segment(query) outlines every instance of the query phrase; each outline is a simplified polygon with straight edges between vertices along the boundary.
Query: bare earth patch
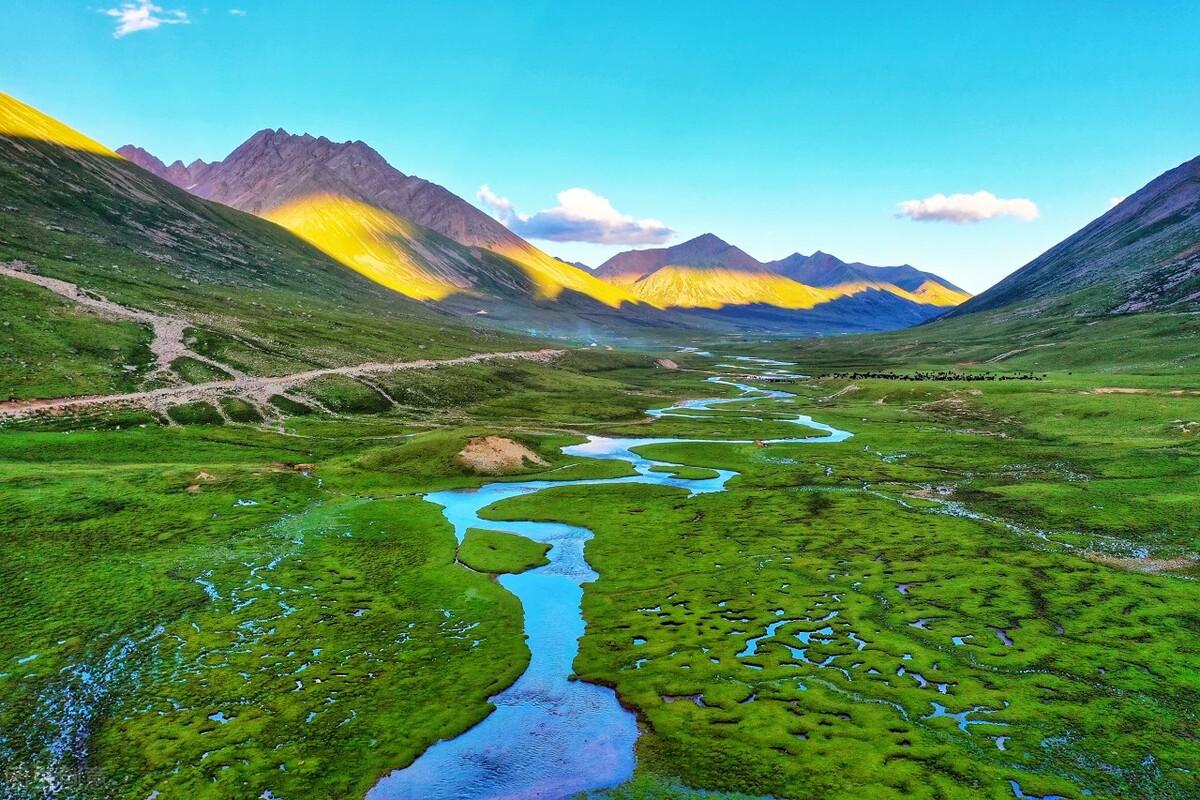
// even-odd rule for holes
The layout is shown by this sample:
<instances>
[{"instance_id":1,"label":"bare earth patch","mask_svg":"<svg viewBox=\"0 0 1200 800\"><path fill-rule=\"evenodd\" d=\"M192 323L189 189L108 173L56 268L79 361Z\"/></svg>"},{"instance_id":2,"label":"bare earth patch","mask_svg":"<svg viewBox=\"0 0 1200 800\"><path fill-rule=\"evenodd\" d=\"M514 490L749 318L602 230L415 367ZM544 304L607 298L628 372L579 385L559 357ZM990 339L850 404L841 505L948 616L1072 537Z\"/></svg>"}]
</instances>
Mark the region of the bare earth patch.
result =
<instances>
[{"instance_id":1,"label":"bare earth patch","mask_svg":"<svg viewBox=\"0 0 1200 800\"><path fill-rule=\"evenodd\" d=\"M1099 387L1091 390L1092 394L1106 395L1111 394L1150 395L1156 395L1172 397L1195 396L1200 396L1200 391L1180 389L1162 391L1143 388L1123 387Z\"/></svg>"},{"instance_id":2,"label":"bare earth patch","mask_svg":"<svg viewBox=\"0 0 1200 800\"><path fill-rule=\"evenodd\" d=\"M1187 569L1196 565L1196 560L1192 558L1182 557L1167 559L1139 558L1131 558L1119 557L1103 553L1089 552L1084 555L1090 560L1120 569L1151 574L1156 574Z\"/></svg>"},{"instance_id":3,"label":"bare earth patch","mask_svg":"<svg viewBox=\"0 0 1200 800\"><path fill-rule=\"evenodd\" d=\"M501 436L473 437L457 455L455 460L478 473L495 474L524 468L527 463L539 466L549 466L547 462L530 449L519 443Z\"/></svg>"},{"instance_id":4,"label":"bare earth patch","mask_svg":"<svg viewBox=\"0 0 1200 800\"><path fill-rule=\"evenodd\" d=\"M1047 343L1045 344L1040 344L1014 349L985 360L983 363L988 364L999 362L1016 355L1038 348L1053 346L1056 343Z\"/></svg>"},{"instance_id":5,"label":"bare earth patch","mask_svg":"<svg viewBox=\"0 0 1200 800\"><path fill-rule=\"evenodd\" d=\"M832 400L852 392L858 391L861 387L854 383L851 383L835 393L830 395L823 400L827 401Z\"/></svg>"},{"instance_id":6,"label":"bare earth patch","mask_svg":"<svg viewBox=\"0 0 1200 800\"><path fill-rule=\"evenodd\" d=\"M944 500L953 495L954 491L953 487L945 486L922 486L921 488L903 493L905 497L917 499L933 500L937 501Z\"/></svg>"}]
</instances>

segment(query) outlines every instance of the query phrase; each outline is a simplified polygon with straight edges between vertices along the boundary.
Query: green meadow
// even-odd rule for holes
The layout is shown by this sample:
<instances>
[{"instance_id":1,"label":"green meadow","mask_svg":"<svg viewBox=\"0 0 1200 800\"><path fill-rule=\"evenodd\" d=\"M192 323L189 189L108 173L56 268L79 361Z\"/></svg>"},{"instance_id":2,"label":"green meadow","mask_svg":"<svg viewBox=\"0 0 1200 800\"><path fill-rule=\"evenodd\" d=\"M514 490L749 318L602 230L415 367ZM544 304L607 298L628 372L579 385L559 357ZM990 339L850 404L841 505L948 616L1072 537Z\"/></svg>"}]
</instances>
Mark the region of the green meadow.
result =
<instances>
[{"instance_id":1,"label":"green meadow","mask_svg":"<svg viewBox=\"0 0 1200 800\"><path fill-rule=\"evenodd\" d=\"M136 410L5 422L0 433L0 752L11 797L37 797L38 768L51 765L74 797L362 796L384 772L407 765L434 741L460 733L489 713L488 697L514 682L528 661L520 604L493 577L544 564L545 547L504 532L504 520L559 520L593 529L585 554L600 578L585 588L577 677L612 687L641 721L635 780L606 794L611 798L754 797L892 798L1013 797L1012 780L1029 796L1171 798L1200 794L1196 709L1200 707L1199 571L1200 379L1187 371L1046 369L1044 381L801 380L772 386L796 394L794 403L765 400L651 420L641 412L688 397L735 397L732 387L704 383L714 359L678 356L680 371L653 367L654 355L577 351L552 364L475 365L381 376L376 382L398 405L358 381L316 382L304 390L336 413L291 416L280 431L261 427L239 407L231 425L209 407L171 409L172 426ZM651 445L640 450L682 479L709 479L717 468L737 471L724 492L689 497L684 490L637 484L546 489L488 508L495 530L472 530L461 546L425 492L521 478L560 480L628 475L626 463L565 456L559 449L590 434L759 440L806 434L785 420L799 412L855 434L843 443ZM482 477L455 459L470 437L484 435L512 437L550 463ZM780 343L754 347L755 354L797 361L800 373L833 372L839 355ZM134 327L119 358L135 360L144 344Z\"/></svg>"}]
</instances>

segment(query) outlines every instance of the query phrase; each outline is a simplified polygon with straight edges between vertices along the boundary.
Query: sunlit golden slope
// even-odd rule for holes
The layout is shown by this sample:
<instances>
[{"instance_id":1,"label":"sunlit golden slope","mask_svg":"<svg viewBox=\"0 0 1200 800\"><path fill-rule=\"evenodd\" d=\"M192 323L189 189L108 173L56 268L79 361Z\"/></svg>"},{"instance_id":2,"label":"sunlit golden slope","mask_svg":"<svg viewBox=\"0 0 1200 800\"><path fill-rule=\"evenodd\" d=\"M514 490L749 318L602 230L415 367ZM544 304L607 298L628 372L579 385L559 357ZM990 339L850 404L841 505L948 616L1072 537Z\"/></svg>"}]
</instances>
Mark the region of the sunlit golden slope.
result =
<instances>
[{"instance_id":1,"label":"sunlit golden slope","mask_svg":"<svg viewBox=\"0 0 1200 800\"><path fill-rule=\"evenodd\" d=\"M120 158L115 152L48 116L4 93L0 93L0 135L38 140L56 144L67 148Z\"/></svg>"},{"instance_id":2,"label":"sunlit golden slope","mask_svg":"<svg viewBox=\"0 0 1200 800\"><path fill-rule=\"evenodd\" d=\"M608 283L579 268L551 256L531 245L520 247L497 247L494 251L516 263L533 282L537 289L539 299L555 299L565 290L572 290L611 307L618 307L623 302L636 303L640 299L622 287Z\"/></svg>"},{"instance_id":3,"label":"sunlit golden slope","mask_svg":"<svg viewBox=\"0 0 1200 800\"><path fill-rule=\"evenodd\" d=\"M788 309L809 309L842 295L838 291L807 286L785 277L762 272L721 268L695 268L668 265L627 286L639 299L659 307L696 308L717 309L731 305L765 304Z\"/></svg>"},{"instance_id":4,"label":"sunlit golden slope","mask_svg":"<svg viewBox=\"0 0 1200 800\"><path fill-rule=\"evenodd\" d=\"M323 193L294 200L264 212L261 216L283 226L338 261L382 285L416 300L440 300L459 292L472 293L478 286L473 274L479 272L480 265L469 260L464 251L455 252L442 245L428 230L368 203L332 193ZM531 285L538 299L556 299L564 290L573 290L612 307L637 300L624 290L610 285L533 247L499 249L513 274L489 276L496 282L513 286ZM527 281L515 280L522 273Z\"/></svg>"},{"instance_id":5,"label":"sunlit golden slope","mask_svg":"<svg viewBox=\"0 0 1200 800\"><path fill-rule=\"evenodd\" d=\"M636 281L622 281L619 286L630 291L639 299L660 308L696 308L717 309L727 306L762 304L793 310L806 310L826 302L872 290L884 291L918 304L940 306L955 306L970 297L929 280L911 292L890 283L876 282L844 283L829 287L812 287L786 277L763 272L718 268L701 268L667 265Z\"/></svg>"},{"instance_id":6,"label":"sunlit golden slope","mask_svg":"<svg viewBox=\"0 0 1200 800\"><path fill-rule=\"evenodd\" d=\"M469 289L470 285L456 269L447 256L419 244L421 231L419 227L390 213L365 203L333 194L321 194L298 199L264 213L264 217L288 229L338 261L380 284L409 297L421 300L441 300L455 292Z\"/></svg>"},{"instance_id":7,"label":"sunlit golden slope","mask_svg":"<svg viewBox=\"0 0 1200 800\"><path fill-rule=\"evenodd\" d=\"M614 284L631 291L638 299L660 308L696 308L717 309L727 306L761 304L795 310L806 310L826 302L872 290L887 292L917 304L945 307L957 305L971 296L927 280L913 292L887 282L850 282L827 287L809 286L787 277L763 272L706 267L702 268L667 265L635 281L615 279Z\"/></svg>"},{"instance_id":8,"label":"sunlit golden slope","mask_svg":"<svg viewBox=\"0 0 1200 800\"><path fill-rule=\"evenodd\" d=\"M968 293L952 289L932 280L927 280L911 293L920 301L932 305L945 307L958 306L973 296Z\"/></svg>"},{"instance_id":9,"label":"sunlit golden slope","mask_svg":"<svg viewBox=\"0 0 1200 800\"><path fill-rule=\"evenodd\" d=\"M890 282L847 282L826 288L830 291L836 292L838 296L849 296L872 289L887 292L915 303L943 307L955 306L969 299L970 295L950 288L928 279L913 291L906 290Z\"/></svg>"}]
</instances>

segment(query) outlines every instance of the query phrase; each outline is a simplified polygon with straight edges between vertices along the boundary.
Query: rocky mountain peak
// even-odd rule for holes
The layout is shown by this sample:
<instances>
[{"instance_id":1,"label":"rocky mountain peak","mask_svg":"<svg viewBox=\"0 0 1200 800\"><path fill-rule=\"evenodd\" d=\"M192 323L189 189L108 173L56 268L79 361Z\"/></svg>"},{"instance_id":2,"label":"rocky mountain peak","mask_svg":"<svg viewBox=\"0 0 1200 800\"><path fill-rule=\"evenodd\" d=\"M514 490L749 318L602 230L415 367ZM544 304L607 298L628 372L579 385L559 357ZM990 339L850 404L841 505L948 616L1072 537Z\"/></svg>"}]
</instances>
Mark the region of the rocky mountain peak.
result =
<instances>
[{"instance_id":1,"label":"rocky mountain peak","mask_svg":"<svg viewBox=\"0 0 1200 800\"><path fill-rule=\"evenodd\" d=\"M201 170L181 166L174 170L141 148L129 145L122 149L131 161L199 196L260 215L288 203L316 195L331 194L371 204L469 246L529 249L529 245L499 222L441 186L393 168L377 151L361 140L338 142L308 133L293 134L282 128L266 128L253 134L221 161L205 164Z\"/></svg>"}]
</instances>

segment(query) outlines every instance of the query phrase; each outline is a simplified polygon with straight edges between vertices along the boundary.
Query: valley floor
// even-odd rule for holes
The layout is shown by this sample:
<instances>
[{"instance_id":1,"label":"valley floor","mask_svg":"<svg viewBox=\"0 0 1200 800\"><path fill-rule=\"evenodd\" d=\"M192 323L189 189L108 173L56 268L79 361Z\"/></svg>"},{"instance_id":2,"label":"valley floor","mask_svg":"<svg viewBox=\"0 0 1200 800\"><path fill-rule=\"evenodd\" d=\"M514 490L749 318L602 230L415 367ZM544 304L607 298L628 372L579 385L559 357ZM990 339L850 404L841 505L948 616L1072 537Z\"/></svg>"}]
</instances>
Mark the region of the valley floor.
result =
<instances>
[{"instance_id":1,"label":"valley floor","mask_svg":"<svg viewBox=\"0 0 1200 800\"><path fill-rule=\"evenodd\" d=\"M523 539L470 533L461 551L450 524L423 494L502 481L604 479L629 474L628 464L563 453L588 435L741 440L647 445L638 453L676 468L680 485L734 470L725 491L690 496L683 486L632 482L552 488L492 505L483 512L503 532L506 520L549 520L591 529L585 557L599 577L583 589L584 632L573 667L580 679L611 688L638 720L635 775L609 798L689 798L697 790L753 796L842 798L1187 797L1200 794L1200 645L1197 476L1200 464L1200 377L1051 372L1038 381L907 381L858 377L771 381L789 394L651 418L643 413L683 398L739 394L704 378L788 370L826 373L784 346L757 355L800 363L794 367L676 353L683 370L654 367L654 356L574 351L551 362L475 362L373 376L383 393L370 399L349 383L317 380L302 389L335 415L290 415L279 430L204 414L167 428L143 410L75 409L75 414L5 420L0 430L0 790L0 797L361 797L383 776L489 715L489 698L515 682L529 663L521 603L492 576L538 566L542 549ZM482 475L456 457L473 437L509 438L534 454ZM794 435L797 412L854 435L836 444L767 443Z\"/></svg>"}]
</instances>

